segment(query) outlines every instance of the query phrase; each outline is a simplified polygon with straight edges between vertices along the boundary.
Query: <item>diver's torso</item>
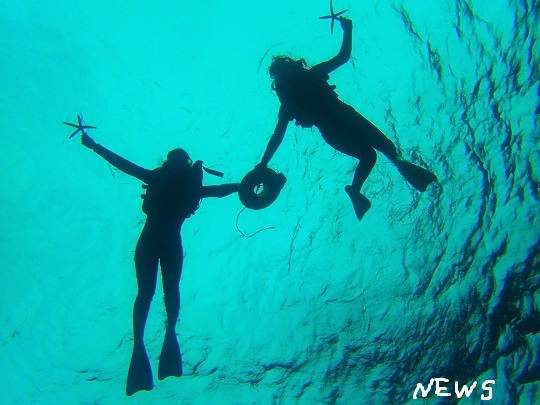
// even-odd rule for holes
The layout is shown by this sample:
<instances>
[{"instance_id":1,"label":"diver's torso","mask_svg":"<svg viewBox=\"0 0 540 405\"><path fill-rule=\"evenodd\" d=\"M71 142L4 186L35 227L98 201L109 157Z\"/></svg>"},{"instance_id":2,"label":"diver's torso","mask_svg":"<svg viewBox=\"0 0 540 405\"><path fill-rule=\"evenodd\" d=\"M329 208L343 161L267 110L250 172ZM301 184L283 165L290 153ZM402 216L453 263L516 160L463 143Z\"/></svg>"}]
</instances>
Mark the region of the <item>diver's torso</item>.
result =
<instances>
[{"instance_id":1,"label":"diver's torso","mask_svg":"<svg viewBox=\"0 0 540 405\"><path fill-rule=\"evenodd\" d=\"M156 168L153 181L146 185L146 192L143 196L143 203L142 210L153 223L168 224L181 224L185 218L191 216L198 205L200 198L200 192L199 188L194 187L192 180L183 175L175 176L166 173L162 170Z\"/></svg>"},{"instance_id":2,"label":"diver's torso","mask_svg":"<svg viewBox=\"0 0 540 405\"><path fill-rule=\"evenodd\" d=\"M294 119L297 125L304 127L318 126L328 120L328 116L342 104L334 90L335 86L330 85L327 81L329 75L317 75L308 70L276 84L276 91L281 102L290 119Z\"/></svg>"}]
</instances>

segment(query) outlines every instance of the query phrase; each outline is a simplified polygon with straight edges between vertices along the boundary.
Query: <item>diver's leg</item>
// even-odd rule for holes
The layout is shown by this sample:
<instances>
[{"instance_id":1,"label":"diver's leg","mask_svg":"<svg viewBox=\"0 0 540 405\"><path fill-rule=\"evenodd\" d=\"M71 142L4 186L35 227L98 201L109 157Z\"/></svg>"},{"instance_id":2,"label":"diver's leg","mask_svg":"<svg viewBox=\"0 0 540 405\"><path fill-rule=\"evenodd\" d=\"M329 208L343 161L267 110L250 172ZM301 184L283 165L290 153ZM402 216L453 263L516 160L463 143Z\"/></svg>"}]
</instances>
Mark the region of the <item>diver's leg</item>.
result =
<instances>
[{"instance_id":1,"label":"diver's leg","mask_svg":"<svg viewBox=\"0 0 540 405\"><path fill-rule=\"evenodd\" d=\"M366 146L367 147L362 147L356 152L354 157L357 157L359 159L359 163L355 171L353 179L351 186L352 191L356 192L360 192L362 186L369 175L375 164L377 159L376 153L374 149Z\"/></svg>"},{"instance_id":2,"label":"diver's leg","mask_svg":"<svg viewBox=\"0 0 540 405\"><path fill-rule=\"evenodd\" d=\"M324 139L330 146L343 153L358 159L359 163L355 171L351 186L344 187L351 200L357 218L360 221L372 205L369 201L360 191L365 181L376 163L377 155L374 149L367 143L363 140L361 131L363 126L353 125L354 121L344 121L329 130L320 129Z\"/></svg>"},{"instance_id":3,"label":"diver's leg","mask_svg":"<svg viewBox=\"0 0 540 405\"><path fill-rule=\"evenodd\" d=\"M381 152L395 165L403 176L413 187L422 192L426 190L429 184L437 180L436 176L428 170L405 161L399 158L399 153L394 143L389 139L374 125L359 114L356 118L357 125L362 128L363 137L372 147Z\"/></svg>"},{"instance_id":4,"label":"diver's leg","mask_svg":"<svg viewBox=\"0 0 540 405\"><path fill-rule=\"evenodd\" d=\"M359 192L360 190L376 162L376 152L370 147L362 147L355 156L360 159L359 163L355 171L352 183L350 186L346 186L345 190L349 196L353 205L354 210L358 220L361 220L366 213L370 209L371 204L367 198Z\"/></svg>"},{"instance_id":5,"label":"diver's leg","mask_svg":"<svg viewBox=\"0 0 540 405\"><path fill-rule=\"evenodd\" d=\"M376 128L377 133L371 138L374 138L371 143L372 147L384 154L388 159L395 163L398 159L398 152L395 144Z\"/></svg>"},{"instance_id":6,"label":"diver's leg","mask_svg":"<svg viewBox=\"0 0 540 405\"><path fill-rule=\"evenodd\" d=\"M152 390L153 386L153 378L150 363L144 345L144 330L151 302L155 291L157 276L158 259L155 244L156 235L152 235L147 229L143 229L135 251L135 263L138 288L138 293L134 303L133 314L134 344L128 375L126 389L126 395L130 396L141 390Z\"/></svg>"},{"instance_id":7,"label":"diver's leg","mask_svg":"<svg viewBox=\"0 0 540 405\"><path fill-rule=\"evenodd\" d=\"M167 255L163 255L161 259L162 278L167 318L167 328L174 331L179 314L180 304L179 284L183 265L183 249L181 245L181 241L179 241L177 246L171 247L170 251Z\"/></svg>"},{"instance_id":8,"label":"diver's leg","mask_svg":"<svg viewBox=\"0 0 540 405\"><path fill-rule=\"evenodd\" d=\"M183 250L180 238L172 237L167 241L167 245L163 247L162 255L160 260L166 311L167 312L166 333L160 357L158 373L158 378L161 380L170 376L175 376L180 377L183 371L181 354L176 335L175 329L179 314L180 304L180 300L179 285L183 262Z\"/></svg>"},{"instance_id":9,"label":"diver's leg","mask_svg":"<svg viewBox=\"0 0 540 405\"><path fill-rule=\"evenodd\" d=\"M151 235L145 234L144 230L136 246L135 257L135 264L138 287L138 291L133 310L133 319L134 339L135 343L143 343L144 331L151 303L155 290L157 281L158 257L155 247L155 238Z\"/></svg>"},{"instance_id":10,"label":"diver's leg","mask_svg":"<svg viewBox=\"0 0 540 405\"><path fill-rule=\"evenodd\" d=\"M377 128L373 126L374 129L368 134L370 144L376 149L380 151L391 160L403 176L413 187L422 192L426 190L428 185L437 179L435 175L429 171L399 158L397 149L393 143L380 132Z\"/></svg>"}]
</instances>

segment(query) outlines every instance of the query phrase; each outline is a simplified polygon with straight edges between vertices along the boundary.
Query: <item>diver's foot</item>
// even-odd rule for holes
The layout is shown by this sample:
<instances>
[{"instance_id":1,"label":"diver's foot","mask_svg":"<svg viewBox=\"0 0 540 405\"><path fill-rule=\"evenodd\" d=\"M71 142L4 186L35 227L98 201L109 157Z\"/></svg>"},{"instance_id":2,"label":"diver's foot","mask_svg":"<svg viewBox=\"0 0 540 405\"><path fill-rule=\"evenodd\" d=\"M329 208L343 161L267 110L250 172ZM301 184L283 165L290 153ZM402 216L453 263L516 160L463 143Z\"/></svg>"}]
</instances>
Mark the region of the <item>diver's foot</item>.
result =
<instances>
[{"instance_id":1,"label":"diver's foot","mask_svg":"<svg viewBox=\"0 0 540 405\"><path fill-rule=\"evenodd\" d=\"M159 362L158 375L159 380L162 380L170 376L174 376L178 377L182 376L183 371L182 368L182 359L180 350L175 331L173 330L166 332L165 338L161 353Z\"/></svg>"},{"instance_id":2,"label":"diver's foot","mask_svg":"<svg viewBox=\"0 0 540 405\"><path fill-rule=\"evenodd\" d=\"M397 160L395 163L399 171L408 182L415 188L420 192L424 192L431 183L437 180L436 176L428 170L420 167L408 162L400 160Z\"/></svg>"},{"instance_id":3,"label":"diver's foot","mask_svg":"<svg viewBox=\"0 0 540 405\"><path fill-rule=\"evenodd\" d=\"M352 189L352 186L346 186L345 189L351 200L354 208L355 213L359 221L362 220L363 217L370 208L371 204L367 198L359 192Z\"/></svg>"},{"instance_id":4,"label":"diver's foot","mask_svg":"<svg viewBox=\"0 0 540 405\"><path fill-rule=\"evenodd\" d=\"M126 390L126 395L130 396L141 390L149 391L153 389L153 378L150 363L143 343L135 343L129 369Z\"/></svg>"}]
</instances>

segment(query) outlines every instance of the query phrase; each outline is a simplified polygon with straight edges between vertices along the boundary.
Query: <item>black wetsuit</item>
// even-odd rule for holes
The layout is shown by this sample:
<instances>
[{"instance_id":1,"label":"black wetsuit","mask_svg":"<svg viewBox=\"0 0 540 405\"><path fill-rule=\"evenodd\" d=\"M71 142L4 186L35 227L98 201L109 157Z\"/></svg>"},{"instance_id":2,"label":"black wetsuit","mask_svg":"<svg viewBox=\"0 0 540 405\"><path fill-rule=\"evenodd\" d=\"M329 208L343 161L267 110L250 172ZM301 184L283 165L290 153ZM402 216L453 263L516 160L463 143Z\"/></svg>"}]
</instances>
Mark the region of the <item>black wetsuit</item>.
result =
<instances>
[{"instance_id":1,"label":"black wetsuit","mask_svg":"<svg viewBox=\"0 0 540 405\"><path fill-rule=\"evenodd\" d=\"M352 30L344 31L343 43L337 56L330 60L321 63L309 69L301 68L297 65L278 75L274 79L274 88L281 102L276 128L262 159L262 163L266 166L283 140L288 123L296 119L296 124L305 127L317 126L324 140L335 149L352 157L358 158L360 162L356 170L353 182L354 189L358 192L376 162L376 148L388 157L394 163L397 159L397 151L395 146L378 128L349 105L340 100L334 90L335 86L328 84L329 73L349 60L352 47Z\"/></svg>"},{"instance_id":2,"label":"black wetsuit","mask_svg":"<svg viewBox=\"0 0 540 405\"><path fill-rule=\"evenodd\" d=\"M143 342L144 328L152 299L156 288L158 267L160 263L161 268L168 326L173 328L178 318L180 305L179 284L183 261L183 251L180 231L185 218L190 214L172 210L168 213L158 213L148 212L146 221L135 250L135 264L138 287L138 292L134 307L133 318L134 336L135 342ZM164 180L159 176L167 176L166 171L161 168L150 170L140 167L98 144L93 150L114 166L125 173L134 177L149 185ZM199 188L199 198L214 197L222 197L237 191L238 185L232 184L224 184L215 186L204 186Z\"/></svg>"},{"instance_id":3,"label":"black wetsuit","mask_svg":"<svg viewBox=\"0 0 540 405\"><path fill-rule=\"evenodd\" d=\"M267 166L282 142L289 122L295 120L297 125L304 127L317 127L326 143L335 149L359 160L351 184L345 187L345 191L351 199L357 217L360 221L372 205L360 191L377 160L376 150L381 152L393 163L408 182L419 191L424 192L430 183L436 180L436 176L429 171L399 158L396 146L372 123L350 106L340 100L334 90L335 86L328 84L329 74L350 59L352 48L352 21L340 17L340 22L344 31L342 44L339 53L333 58L306 70L304 60L294 60L288 57L280 56L274 58L268 72L274 80L273 87L281 103L277 124L273 134L269 141L259 166Z\"/></svg>"}]
</instances>

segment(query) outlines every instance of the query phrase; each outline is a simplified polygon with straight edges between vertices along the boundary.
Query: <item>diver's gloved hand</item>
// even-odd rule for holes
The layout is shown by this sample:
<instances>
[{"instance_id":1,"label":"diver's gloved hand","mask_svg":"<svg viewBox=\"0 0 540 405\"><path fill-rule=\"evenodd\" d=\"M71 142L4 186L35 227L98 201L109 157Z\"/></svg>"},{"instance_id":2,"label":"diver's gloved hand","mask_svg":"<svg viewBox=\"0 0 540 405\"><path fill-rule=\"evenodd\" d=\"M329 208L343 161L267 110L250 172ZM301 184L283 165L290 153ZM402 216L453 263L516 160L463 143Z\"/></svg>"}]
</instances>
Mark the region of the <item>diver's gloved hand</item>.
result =
<instances>
[{"instance_id":1,"label":"diver's gloved hand","mask_svg":"<svg viewBox=\"0 0 540 405\"><path fill-rule=\"evenodd\" d=\"M90 137L85 133L83 132L82 136L81 137L81 143L85 146L93 150L97 145L97 143Z\"/></svg>"},{"instance_id":2,"label":"diver's gloved hand","mask_svg":"<svg viewBox=\"0 0 540 405\"><path fill-rule=\"evenodd\" d=\"M352 31L353 27L352 20L348 19L344 17L339 17L339 20L342 28L344 32L351 31Z\"/></svg>"}]
</instances>

